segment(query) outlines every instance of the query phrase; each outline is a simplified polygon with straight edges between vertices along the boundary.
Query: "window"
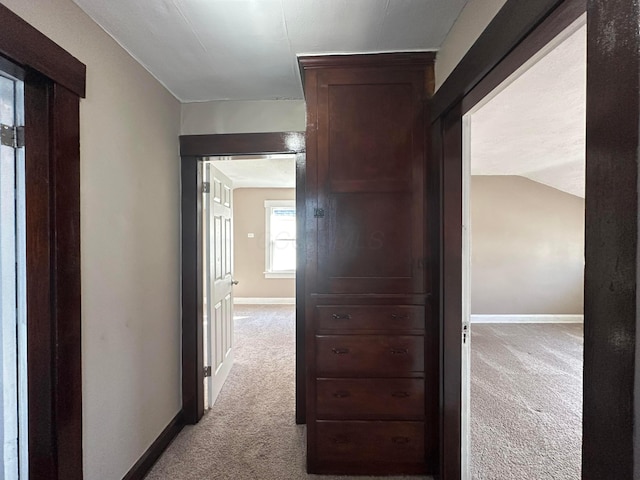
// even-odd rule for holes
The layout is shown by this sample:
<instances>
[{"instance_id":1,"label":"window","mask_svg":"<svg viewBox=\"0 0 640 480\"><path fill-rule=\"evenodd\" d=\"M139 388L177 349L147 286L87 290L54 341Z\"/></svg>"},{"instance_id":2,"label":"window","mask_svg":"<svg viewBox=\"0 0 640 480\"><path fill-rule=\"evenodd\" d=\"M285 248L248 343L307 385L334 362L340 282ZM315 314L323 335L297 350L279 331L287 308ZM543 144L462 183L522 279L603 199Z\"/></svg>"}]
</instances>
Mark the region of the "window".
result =
<instances>
[{"instance_id":1,"label":"window","mask_svg":"<svg viewBox=\"0 0 640 480\"><path fill-rule=\"evenodd\" d=\"M265 227L266 265L265 278L294 278L296 268L296 212L294 200L266 200L265 205Z\"/></svg>"}]
</instances>

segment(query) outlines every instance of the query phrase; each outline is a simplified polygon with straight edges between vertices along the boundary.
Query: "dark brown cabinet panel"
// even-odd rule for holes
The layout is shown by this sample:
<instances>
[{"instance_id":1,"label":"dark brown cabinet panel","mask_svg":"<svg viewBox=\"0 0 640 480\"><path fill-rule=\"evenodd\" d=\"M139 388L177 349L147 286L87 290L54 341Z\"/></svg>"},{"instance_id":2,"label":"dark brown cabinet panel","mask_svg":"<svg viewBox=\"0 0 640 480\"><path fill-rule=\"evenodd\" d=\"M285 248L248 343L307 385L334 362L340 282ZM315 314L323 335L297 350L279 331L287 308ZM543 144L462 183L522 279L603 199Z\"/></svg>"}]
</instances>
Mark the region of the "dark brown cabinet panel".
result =
<instances>
[{"instance_id":1,"label":"dark brown cabinet panel","mask_svg":"<svg viewBox=\"0 0 640 480\"><path fill-rule=\"evenodd\" d=\"M317 383L317 418L323 419L401 419L424 420L424 398L425 392L424 379L412 379L398 378L382 379L376 378L356 379L318 378Z\"/></svg>"},{"instance_id":2,"label":"dark brown cabinet panel","mask_svg":"<svg viewBox=\"0 0 640 480\"><path fill-rule=\"evenodd\" d=\"M408 473L419 473L423 471L425 458L425 424L420 422L318 421L316 428L318 435L318 454L334 466L324 469L323 473L392 473L398 470L399 464Z\"/></svg>"},{"instance_id":3,"label":"dark brown cabinet panel","mask_svg":"<svg viewBox=\"0 0 640 480\"><path fill-rule=\"evenodd\" d=\"M357 331L405 331L409 330L424 331L425 315L425 307L404 305L390 306L355 306L351 305L339 306L317 306L317 331L338 331L343 332L352 330Z\"/></svg>"},{"instance_id":4,"label":"dark brown cabinet panel","mask_svg":"<svg viewBox=\"0 0 640 480\"><path fill-rule=\"evenodd\" d=\"M339 474L437 474L438 398L438 324L434 310L432 286L438 269L432 241L438 238L436 195L426 189L439 183L429 163L428 102L433 76L433 55L429 53L307 57L301 59L307 104L306 201L306 257L305 268L306 328L307 468L310 473Z\"/></svg>"},{"instance_id":5,"label":"dark brown cabinet panel","mask_svg":"<svg viewBox=\"0 0 640 480\"><path fill-rule=\"evenodd\" d=\"M411 195L407 193L380 192L374 193L335 194L328 198L328 216L320 229L319 235L325 238L319 239L319 263L318 274L320 282L325 291L333 293L398 293L411 292L416 282L411 235L407 235L413 228L411 215L412 203Z\"/></svg>"},{"instance_id":6,"label":"dark brown cabinet panel","mask_svg":"<svg viewBox=\"0 0 640 480\"><path fill-rule=\"evenodd\" d=\"M421 373L424 369L424 340L422 336L351 335L325 335L316 337L316 371L319 376L333 375L338 376L400 376L415 373Z\"/></svg>"},{"instance_id":7,"label":"dark brown cabinet panel","mask_svg":"<svg viewBox=\"0 0 640 480\"><path fill-rule=\"evenodd\" d=\"M318 204L326 213L318 222L318 247L317 291L325 293L419 293L425 291L425 278L423 266L426 262L424 226L425 206L424 185L425 181L424 72L418 69L357 69L331 70L318 74L317 146Z\"/></svg>"}]
</instances>

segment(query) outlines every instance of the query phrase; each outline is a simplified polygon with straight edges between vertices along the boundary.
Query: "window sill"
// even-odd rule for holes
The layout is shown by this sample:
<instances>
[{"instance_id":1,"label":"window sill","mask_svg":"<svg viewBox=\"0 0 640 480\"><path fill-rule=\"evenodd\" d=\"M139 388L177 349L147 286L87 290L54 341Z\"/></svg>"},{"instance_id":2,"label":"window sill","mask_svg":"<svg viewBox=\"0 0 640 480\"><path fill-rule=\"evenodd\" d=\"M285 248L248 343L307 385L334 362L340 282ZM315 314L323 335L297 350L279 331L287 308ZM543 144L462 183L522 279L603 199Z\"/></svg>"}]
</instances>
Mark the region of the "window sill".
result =
<instances>
[{"instance_id":1,"label":"window sill","mask_svg":"<svg viewBox=\"0 0 640 480\"><path fill-rule=\"evenodd\" d=\"M296 275L295 272L264 272L265 278L295 278Z\"/></svg>"}]
</instances>

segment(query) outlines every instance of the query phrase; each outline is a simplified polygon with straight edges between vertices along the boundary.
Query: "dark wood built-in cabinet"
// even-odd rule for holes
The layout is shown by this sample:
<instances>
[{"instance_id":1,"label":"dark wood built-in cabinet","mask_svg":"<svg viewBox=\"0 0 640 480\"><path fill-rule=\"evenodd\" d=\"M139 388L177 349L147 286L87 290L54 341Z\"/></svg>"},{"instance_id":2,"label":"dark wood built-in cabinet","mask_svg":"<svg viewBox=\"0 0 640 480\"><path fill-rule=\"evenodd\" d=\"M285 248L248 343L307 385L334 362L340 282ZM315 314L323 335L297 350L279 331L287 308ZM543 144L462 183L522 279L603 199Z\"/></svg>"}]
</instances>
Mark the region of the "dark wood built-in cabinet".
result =
<instances>
[{"instance_id":1,"label":"dark wood built-in cabinet","mask_svg":"<svg viewBox=\"0 0 640 480\"><path fill-rule=\"evenodd\" d=\"M306 269L305 286L306 322L307 466L310 473L357 474L436 473L438 444L438 323L432 298L437 267L434 241L439 222L429 185L436 185L433 168L429 162L429 132L427 108L433 82L433 55L429 53L305 57L300 59L307 103L306 214Z\"/></svg>"}]
</instances>

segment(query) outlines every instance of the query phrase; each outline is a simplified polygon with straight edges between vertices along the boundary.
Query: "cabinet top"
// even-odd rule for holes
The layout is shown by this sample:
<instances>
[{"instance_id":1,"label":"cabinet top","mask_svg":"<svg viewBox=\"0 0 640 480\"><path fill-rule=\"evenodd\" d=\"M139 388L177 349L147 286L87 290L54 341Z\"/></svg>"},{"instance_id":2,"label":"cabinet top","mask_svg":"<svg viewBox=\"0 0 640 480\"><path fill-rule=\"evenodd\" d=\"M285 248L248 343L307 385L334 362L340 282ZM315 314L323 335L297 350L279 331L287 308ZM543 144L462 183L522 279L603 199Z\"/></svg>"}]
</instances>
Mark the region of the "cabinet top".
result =
<instances>
[{"instance_id":1,"label":"cabinet top","mask_svg":"<svg viewBox=\"0 0 640 480\"><path fill-rule=\"evenodd\" d=\"M373 67L404 66L423 66L432 65L435 58L436 52L430 51L422 51L420 52L373 53L371 54L350 54L328 55L318 55L298 56L298 60L301 70L306 70L318 68L337 67Z\"/></svg>"}]
</instances>

